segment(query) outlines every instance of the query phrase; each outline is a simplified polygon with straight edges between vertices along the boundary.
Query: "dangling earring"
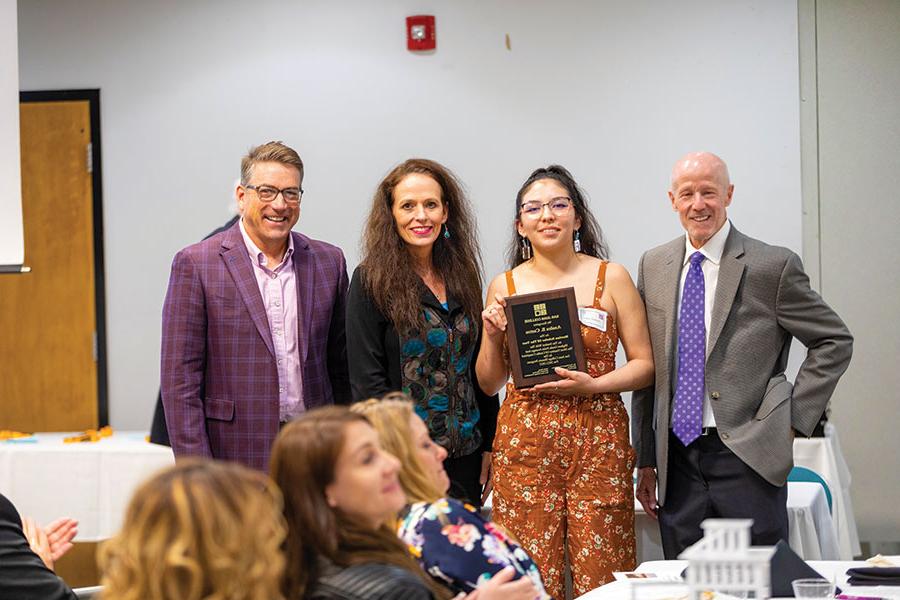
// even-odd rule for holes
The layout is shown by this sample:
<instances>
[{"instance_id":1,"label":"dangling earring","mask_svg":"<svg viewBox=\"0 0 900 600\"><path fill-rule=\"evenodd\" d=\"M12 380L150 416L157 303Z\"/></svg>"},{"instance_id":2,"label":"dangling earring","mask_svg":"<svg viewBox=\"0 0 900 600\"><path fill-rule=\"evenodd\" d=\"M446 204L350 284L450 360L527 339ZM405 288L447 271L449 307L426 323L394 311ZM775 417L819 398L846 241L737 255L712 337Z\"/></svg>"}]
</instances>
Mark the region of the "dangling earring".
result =
<instances>
[{"instance_id":1,"label":"dangling earring","mask_svg":"<svg viewBox=\"0 0 900 600\"><path fill-rule=\"evenodd\" d=\"M526 261L530 259L532 255L531 246L526 237L521 237L521 256L523 261Z\"/></svg>"},{"instance_id":2,"label":"dangling earring","mask_svg":"<svg viewBox=\"0 0 900 600\"><path fill-rule=\"evenodd\" d=\"M449 240L451 237L448 227L444 223L444 229L443 236L445 240Z\"/></svg>"},{"instance_id":3,"label":"dangling earring","mask_svg":"<svg viewBox=\"0 0 900 600\"><path fill-rule=\"evenodd\" d=\"M577 253L581 252L580 231L576 229L575 233L574 242L574 249L576 253Z\"/></svg>"}]
</instances>

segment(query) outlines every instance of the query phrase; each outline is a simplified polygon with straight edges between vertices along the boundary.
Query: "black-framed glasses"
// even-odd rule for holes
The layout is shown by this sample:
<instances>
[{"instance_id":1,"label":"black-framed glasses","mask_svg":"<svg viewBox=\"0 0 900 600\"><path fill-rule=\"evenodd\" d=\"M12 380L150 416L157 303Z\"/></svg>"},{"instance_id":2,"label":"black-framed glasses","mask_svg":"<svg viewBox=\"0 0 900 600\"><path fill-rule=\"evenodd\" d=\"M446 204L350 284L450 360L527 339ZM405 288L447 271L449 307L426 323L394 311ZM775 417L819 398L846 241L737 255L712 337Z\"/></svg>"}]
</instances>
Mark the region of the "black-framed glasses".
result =
<instances>
[{"instance_id":1,"label":"black-framed glasses","mask_svg":"<svg viewBox=\"0 0 900 600\"><path fill-rule=\"evenodd\" d=\"M274 201L276 197L280 194L286 203L300 204L304 189L292 187L281 189L267 185L261 185L257 186L248 184L243 186L248 189L254 190L261 201L268 203Z\"/></svg>"},{"instance_id":2,"label":"black-framed glasses","mask_svg":"<svg viewBox=\"0 0 900 600\"><path fill-rule=\"evenodd\" d=\"M541 202L536 200L524 202L520 205L520 210L523 216L532 218L536 218L540 216L545 206L549 207L550 211L556 216L561 216L567 213L569 209L573 206L573 201L567 197L556 197L546 202Z\"/></svg>"}]
</instances>

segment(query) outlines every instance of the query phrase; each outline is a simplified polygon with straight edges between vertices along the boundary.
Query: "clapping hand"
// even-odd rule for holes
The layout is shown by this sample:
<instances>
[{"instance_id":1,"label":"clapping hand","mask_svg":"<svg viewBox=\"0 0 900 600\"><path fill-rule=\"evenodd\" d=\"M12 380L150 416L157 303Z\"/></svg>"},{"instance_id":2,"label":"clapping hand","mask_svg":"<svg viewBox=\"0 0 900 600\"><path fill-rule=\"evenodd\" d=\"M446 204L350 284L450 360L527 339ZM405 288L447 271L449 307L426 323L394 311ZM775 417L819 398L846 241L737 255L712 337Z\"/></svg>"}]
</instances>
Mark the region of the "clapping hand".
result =
<instances>
[{"instance_id":1,"label":"clapping hand","mask_svg":"<svg viewBox=\"0 0 900 600\"><path fill-rule=\"evenodd\" d=\"M55 562L70 550L73 546L72 541L78 532L78 520L66 517L57 519L43 528L47 536L53 561Z\"/></svg>"},{"instance_id":2,"label":"clapping hand","mask_svg":"<svg viewBox=\"0 0 900 600\"><path fill-rule=\"evenodd\" d=\"M77 533L77 521L70 518L61 518L54 521L42 529L31 517L23 517L23 532L33 552L40 557L49 570L53 570L56 561L73 547L72 541Z\"/></svg>"}]
</instances>

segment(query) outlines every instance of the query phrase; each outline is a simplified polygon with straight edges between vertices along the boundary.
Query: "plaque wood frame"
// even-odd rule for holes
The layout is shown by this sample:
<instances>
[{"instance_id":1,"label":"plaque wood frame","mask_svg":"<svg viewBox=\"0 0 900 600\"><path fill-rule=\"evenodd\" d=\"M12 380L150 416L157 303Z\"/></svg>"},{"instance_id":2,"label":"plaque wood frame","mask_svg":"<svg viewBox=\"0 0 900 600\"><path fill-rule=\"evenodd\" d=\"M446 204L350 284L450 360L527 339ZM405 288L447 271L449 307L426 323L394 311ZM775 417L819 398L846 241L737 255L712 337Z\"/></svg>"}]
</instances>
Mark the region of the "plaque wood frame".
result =
<instances>
[{"instance_id":1,"label":"plaque wood frame","mask_svg":"<svg viewBox=\"0 0 900 600\"><path fill-rule=\"evenodd\" d=\"M586 372L586 361L581 334L574 288L569 287L506 297L505 315L507 320L507 338L510 366L512 372L514 387L519 388L527 388L544 382L561 380L563 378L554 372L553 367L571 365L571 358L575 360L575 370ZM560 300L565 299L562 311L556 310L551 314L559 314L569 326L568 339L564 342L569 349L568 360L562 364L549 362L543 365L549 368L549 372L543 374L531 376L523 372L522 354L520 350L523 340L519 339L513 308L523 305L535 306L548 300ZM534 315L534 310L528 313Z\"/></svg>"}]
</instances>

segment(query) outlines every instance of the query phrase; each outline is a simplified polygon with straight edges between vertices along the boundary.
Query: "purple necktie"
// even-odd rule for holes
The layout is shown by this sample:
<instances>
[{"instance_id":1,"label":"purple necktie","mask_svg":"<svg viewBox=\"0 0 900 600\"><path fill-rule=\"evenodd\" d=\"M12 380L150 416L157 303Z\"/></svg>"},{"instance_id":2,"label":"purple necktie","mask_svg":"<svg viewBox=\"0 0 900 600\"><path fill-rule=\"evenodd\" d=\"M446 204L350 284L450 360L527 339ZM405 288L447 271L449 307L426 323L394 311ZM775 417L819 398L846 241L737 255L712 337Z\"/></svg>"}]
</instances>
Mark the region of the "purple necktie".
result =
<instances>
[{"instance_id":1,"label":"purple necktie","mask_svg":"<svg viewBox=\"0 0 900 600\"><path fill-rule=\"evenodd\" d=\"M686 276L682 296L679 323L678 348L678 365L672 422L673 432L686 447L701 434L703 397L705 382L705 365L706 335L704 314L705 286L701 264L705 256L698 251L690 255L690 266Z\"/></svg>"}]
</instances>

